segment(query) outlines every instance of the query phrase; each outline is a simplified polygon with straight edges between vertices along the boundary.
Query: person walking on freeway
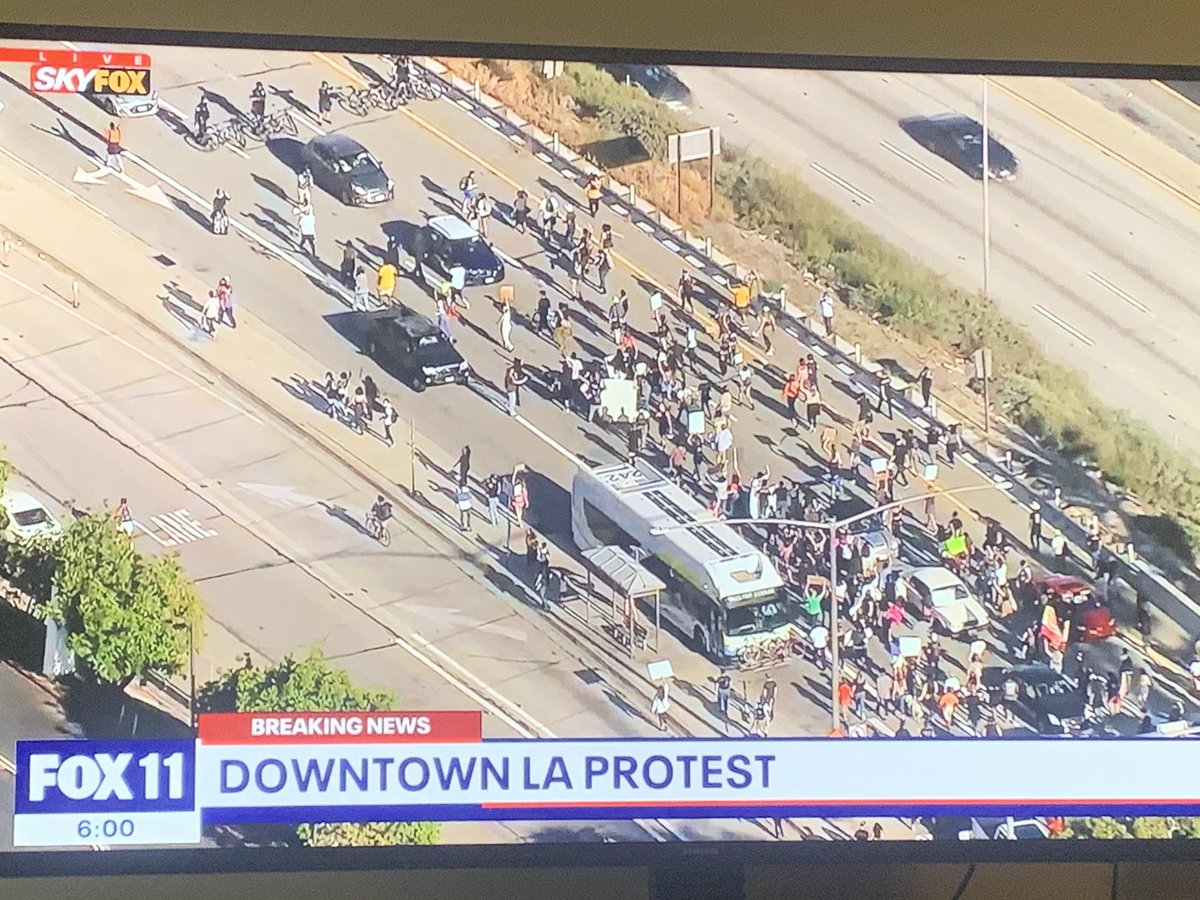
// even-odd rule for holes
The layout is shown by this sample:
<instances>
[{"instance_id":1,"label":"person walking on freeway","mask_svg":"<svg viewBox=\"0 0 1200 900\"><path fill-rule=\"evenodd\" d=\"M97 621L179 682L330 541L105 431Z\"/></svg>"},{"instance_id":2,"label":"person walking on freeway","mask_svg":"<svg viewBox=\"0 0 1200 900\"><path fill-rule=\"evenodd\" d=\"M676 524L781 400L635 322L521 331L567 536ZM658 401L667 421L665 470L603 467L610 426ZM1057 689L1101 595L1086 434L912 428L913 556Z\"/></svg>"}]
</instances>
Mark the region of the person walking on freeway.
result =
<instances>
[{"instance_id":1,"label":"person walking on freeway","mask_svg":"<svg viewBox=\"0 0 1200 900\"><path fill-rule=\"evenodd\" d=\"M380 401L381 417L385 441L389 447L394 446L394 441L392 433L392 428L398 420L398 415L390 399L386 396Z\"/></svg>"},{"instance_id":2,"label":"person walking on freeway","mask_svg":"<svg viewBox=\"0 0 1200 900\"><path fill-rule=\"evenodd\" d=\"M683 270L679 279L677 287L680 300L680 307L692 313L695 313L695 283L693 277L687 270Z\"/></svg>"},{"instance_id":3,"label":"person walking on freeway","mask_svg":"<svg viewBox=\"0 0 1200 900\"><path fill-rule=\"evenodd\" d=\"M131 511L126 497L121 497L119 502L114 512L115 517L118 523L118 527L127 535L132 536L135 526Z\"/></svg>"},{"instance_id":4,"label":"person walking on freeway","mask_svg":"<svg viewBox=\"0 0 1200 900\"><path fill-rule=\"evenodd\" d=\"M229 276L223 276L220 281L216 290L219 306L217 324L223 324L227 318L229 326L233 329L238 328L234 314L233 294Z\"/></svg>"},{"instance_id":5,"label":"person walking on freeway","mask_svg":"<svg viewBox=\"0 0 1200 900\"><path fill-rule=\"evenodd\" d=\"M835 335L834 324L834 313L833 294L827 289L821 293L819 304L819 311L822 318L825 330L825 337L831 338Z\"/></svg>"},{"instance_id":6,"label":"person walking on freeway","mask_svg":"<svg viewBox=\"0 0 1200 900\"><path fill-rule=\"evenodd\" d=\"M602 196L602 184L600 175L592 175L589 179L585 188L585 194L590 216L594 218L597 214L600 207Z\"/></svg>"},{"instance_id":7,"label":"person walking on freeway","mask_svg":"<svg viewBox=\"0 0 1200 900\"><path fill-rule=\"evenodd\" d=\"M663 682L657 689L651 703L651 712L655 719L656 727L663 732L667 732L667 715L670 709L670 699L669 686L667 682Z\"/></svg>"},{"instance_id":8,"label":"person walking on freeway","mask_svg":"<svg viewBox=\"0 0 1200 900\"><path fill-rule=\"evenodd\" d=\"M194 132L197 139L202 139L206 133L210 116L210 112L205 95L203 93L194 110Z\"/></svg>"},{"instance_id":9,"label":"person walking on freeway","mask_svg":"<svg viewBox=\"0 0 1200 900\"><path fill-rule=\"evenodd\" d=\"M523 234L527 233L527 225L530 208L528 193L523 189L519 189L514 200L513 207L513 228Z\"/></svg>"},{"instance_id":10,"label":"person walking on freeway","mask_svg":"<svg viewBox=\"0 0 1200 900\"><path fill-rule=\"evenodd\" d=\"M389 305L394 302L398 276L398 271L395 265L386 260L379 268L377 272L376 287L378 297L381 302Z\"/></svg>"},{"instance_id":11,"label":"person walking on freeway","mask_svg":"<svg viewBox=\"0 0 1200 900\"><path fill-rule=\"evenodd\" d=\"M215 339L216 325L220 316L220 303L215 290L210 290L201 312L201 322L203 330L211 337Z\"/></svg>"},{"instance_id":12,"label":"person walking on freeway","mask_svg":"<svg viewBox=\"0 0 1200 900\"><path fill-rule=\"evenodd\" d=\"M515 358L505 372L504 383L507 401L507 411L510 416L516 416L520 401L520 388L529 380L524 371L522 362L520 358Z\"/></svg>"},{"instance_id":13,"label":"person walking on freeway","mask_svg":"<svg viewBox=\"0 0 1200 900\"><path fill-rule=\"evenodd\" d=\"M106 147L106 167L118 173L123 173L122 149L122 134L120 129L114 121L110 121L105 135Z\"/></svg>"},{"instance_id":14,"label":"person walking on freeway","mask_svg":"<svg viewBox=\"0 0 1200 900\"><path fill-rule=\"evenodd\" d=\"M929 409L931 401L933 382L933 371L927 364L921 371L918 378L922 400L922 407L925 411Z\"/></svg>"},{"instance_id":15,"label":"person walking on freeway","mask_svg":"<svg viewBox=\"0 0 1200 900\"><path fill-rule=\"evenodd\" d=\"M318 91L317 106L320 119L323 123L328 124L331 122L331 115L333 102L334 90L327 81L322 81L321 85Z\"/></svg>"},{"instance_id":16,"label":"person walking on freeway","mask_svg":"<svg viewBox=\"0 0 1200 900\"><path fill-rule=\"evenodd\" d=\"M501 301L502 307L498 322L501 344L506 351L511 352L515 349L511 339L513 324L513 312L511 302L506 298Z\"/></svg>"},{"instance_id":17,"label":"person walking on freeway","mask_svg":"<svg viewBox=\"0 0 1200 900\"><path fill-rule=\"evenodd\" d=\"M1040 554L1043 537L1043 519L1040 504L1035 502L1031 506L1031 511L1029 517L1029 544L1031 551L1035 554Z\"/></svg>"},{"instance_id":18,"label":"person walking on freeway","mask_svg":"<svg viewBox=\"0 0 1200 900\"><path fill-rule=\"evenodd\" d=\"M311 206L299 207L297 211L298 219L299 243L299 251L307 253L311 256L316 257L315 240L316 226L315 215Z\"/></svg>"}]
</instances>

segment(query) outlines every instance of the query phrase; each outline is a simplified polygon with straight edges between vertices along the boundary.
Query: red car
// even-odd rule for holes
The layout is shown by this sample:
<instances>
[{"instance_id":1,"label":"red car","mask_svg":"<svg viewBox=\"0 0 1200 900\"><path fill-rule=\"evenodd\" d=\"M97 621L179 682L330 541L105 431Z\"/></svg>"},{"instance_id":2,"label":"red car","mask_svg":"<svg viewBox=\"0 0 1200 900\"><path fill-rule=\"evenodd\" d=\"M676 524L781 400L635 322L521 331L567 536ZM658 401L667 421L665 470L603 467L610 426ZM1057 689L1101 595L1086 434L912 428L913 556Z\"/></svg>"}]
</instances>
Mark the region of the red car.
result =
<instances>
[{"instance_id":1,"label":"red car","mask_svg":"<svg viewBox=\"0 0 1200 900\"><path fill-rule=\"evenodd\" d=\"M1055 608L1061 621L1069 618L1072 622L1069 642L1097 643L1116 635L1116 622L1107 606L1093 595L1091 585L1078 577L1066 575L1049 575L1037 582L1039 590Z\"/></svg>"}]
</instances>

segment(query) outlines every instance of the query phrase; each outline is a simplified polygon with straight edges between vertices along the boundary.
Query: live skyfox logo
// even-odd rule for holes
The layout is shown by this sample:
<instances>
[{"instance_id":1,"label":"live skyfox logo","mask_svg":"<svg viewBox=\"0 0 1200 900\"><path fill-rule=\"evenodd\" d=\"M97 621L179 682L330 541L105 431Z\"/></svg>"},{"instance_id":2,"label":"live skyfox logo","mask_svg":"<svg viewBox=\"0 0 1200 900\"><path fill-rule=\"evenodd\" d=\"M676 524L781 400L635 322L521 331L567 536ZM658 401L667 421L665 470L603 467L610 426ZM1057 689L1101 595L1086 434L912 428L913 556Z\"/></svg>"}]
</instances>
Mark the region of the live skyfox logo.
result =
<instances>
[{"instance_id":1,"label":"live skyfox logo","mask_svg":"<svg viewBox=\"0 0 1200 900\"><path fill-rule=\"evenodd\" d=\"M36 65L31 69L30 84L32 91L40 93L72 93L115 94L141 96L150 95L150 70L146 68L110 68L106 67L88 68L77 66L49 65Z\"/></svg>"}]
</instances>

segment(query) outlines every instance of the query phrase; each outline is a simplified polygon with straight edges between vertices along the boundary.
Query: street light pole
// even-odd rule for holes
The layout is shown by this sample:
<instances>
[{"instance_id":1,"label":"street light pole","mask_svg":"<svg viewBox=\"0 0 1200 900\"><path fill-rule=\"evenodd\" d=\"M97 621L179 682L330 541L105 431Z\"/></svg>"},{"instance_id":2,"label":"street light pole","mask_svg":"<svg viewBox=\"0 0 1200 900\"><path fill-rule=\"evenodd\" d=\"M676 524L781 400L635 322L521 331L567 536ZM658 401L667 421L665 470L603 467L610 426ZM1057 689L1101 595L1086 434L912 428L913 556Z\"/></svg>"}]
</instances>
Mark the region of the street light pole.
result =
<instances>
[{"instance_id":1,"label":"street light pole","mask_svg":"<svg viewBox=\"0 0 1200 900\"><path fill-rule=\"evenodd\" d=\"M838 691L840 681L839 612L836 590L837 582L837 562L834 538L838 531L879 514L933 497L951 496L986 490L1007 490L1013 483L1003 479L986 483L923 493L918 495L893 501L835 521L821 522L783 518L739 518L706 520L680 523L654 530L653 534L658 535L683 530L693 530L720 525L783 525L825 531L828 536L830 575L829 583L831 616L829 631L832 687L831 696L832 727L835 732L841 728L841 714Z\"/></svg>"},{"instance_id":2,"label":"street light pole","mask_svg":"<svg viewBox=\"0 0 1200 900\"><path fill-rule=\"evenodd\" d=\"M982 78L982 197L983 219L983 273L982 292L985 303L989 297L990 275L990 182L989 80L985 74ZM991 376L990 351L986 347L981 351L984 357L983 388L985 453L990 453L990 380Z\"/></svg>"}]
</instances>

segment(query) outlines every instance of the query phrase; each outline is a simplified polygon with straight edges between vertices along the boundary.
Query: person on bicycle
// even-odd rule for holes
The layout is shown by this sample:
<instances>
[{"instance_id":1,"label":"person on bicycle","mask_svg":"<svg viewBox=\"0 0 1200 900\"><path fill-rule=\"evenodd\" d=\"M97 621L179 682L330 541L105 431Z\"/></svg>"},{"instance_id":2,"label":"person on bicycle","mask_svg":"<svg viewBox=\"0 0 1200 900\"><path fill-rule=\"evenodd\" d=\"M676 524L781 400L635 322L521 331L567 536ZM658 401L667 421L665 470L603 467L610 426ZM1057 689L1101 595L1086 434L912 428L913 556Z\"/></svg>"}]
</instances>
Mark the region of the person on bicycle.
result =
<instances>
[{"instance_id":1,"label":"person on bicycle","mask_svg":"<svg viewBox=\"0 0 1200 900\"><path fill-rule=\"evenodd\" d=\"M261 129L264 127L265 119L266 97L265 89L261 81L255 83L250 95L251 116L256 128Z\"/></svg>"},{"instance_id":2,"label":"person on bicycle","mask_svg":"<svg viewBox=\"0 0 1200 900\"><path fill-rule=\"evenodd\" d=\"M223 189L218 188L212 203L211 224L213 233L220 235L227 234L229 226L227 207L229 196Z\"/></svg>"},{"instance_id":3,"label":"person on bicycle","mask_svg":"<svg viewBox=\"0 0 1200 900\"><path fill-rule=\"evenodd\" d=\"M207 130L210 114L209 108L205 96L202 95L195 109L194 114L195 135L197 139L203 138Z\"/></svg>"},{"instance_id":4,"label":"person on bicycle","mask_svg":"<svg viewBox=\"0 0 1200 900\"><path fill-rule=\"evenodd\" d=\"M372 536L377 539L385 528L387 523L392 516L392 509L391 505L382 495L378 495L376 500L370 511L370 520Z\"/></svg>"},{"instance_id":5,"label":"person on bicycle","mask_svg":"<svg viewBox=\"0 0 1200 900\"><path fill-rule=\"evenodd\" d=\"M322 121L330 124L333 102L336 92L334 88L326 81L322 81L321 85L318 91L318 112Z\"/></svg>"}]
</instances>

